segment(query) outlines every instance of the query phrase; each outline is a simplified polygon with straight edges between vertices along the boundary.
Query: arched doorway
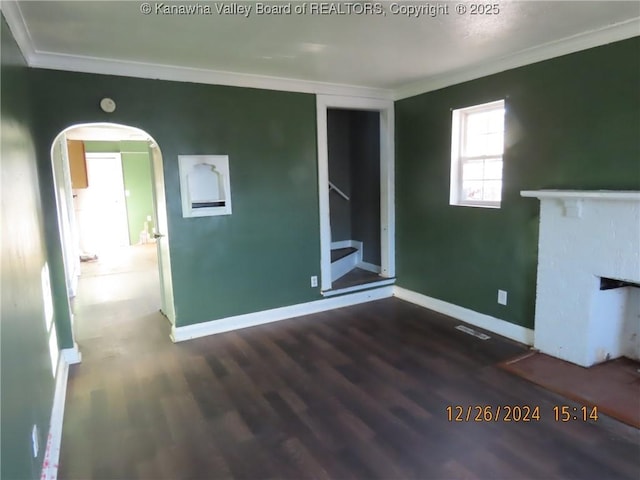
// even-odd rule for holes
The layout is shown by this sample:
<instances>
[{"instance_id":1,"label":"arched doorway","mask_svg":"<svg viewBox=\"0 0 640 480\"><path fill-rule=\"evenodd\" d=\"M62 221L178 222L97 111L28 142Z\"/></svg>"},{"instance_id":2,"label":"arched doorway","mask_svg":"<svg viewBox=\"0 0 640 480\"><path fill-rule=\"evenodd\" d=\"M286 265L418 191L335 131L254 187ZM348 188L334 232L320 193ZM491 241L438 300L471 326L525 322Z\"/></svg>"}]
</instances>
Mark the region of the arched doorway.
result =
<instances>
[{"instance_id":1,"label":"arched doorway","mask_svg":"<svg viewBox=\"0 0 640 480\"><path fill-rule=\"evenodd\" d=\"M74 343L80 361L79 350L98 338L112 336L110 342L121 340L131 325L126 324L127 318L135 318L160 311L173 325L175 321L167 228L167 217L161 152L157 143L149 134L137 128L110 123L91 123L71 126L62 131L52 143L51 153L59 228Z\"/></svg>"}]
</instances>

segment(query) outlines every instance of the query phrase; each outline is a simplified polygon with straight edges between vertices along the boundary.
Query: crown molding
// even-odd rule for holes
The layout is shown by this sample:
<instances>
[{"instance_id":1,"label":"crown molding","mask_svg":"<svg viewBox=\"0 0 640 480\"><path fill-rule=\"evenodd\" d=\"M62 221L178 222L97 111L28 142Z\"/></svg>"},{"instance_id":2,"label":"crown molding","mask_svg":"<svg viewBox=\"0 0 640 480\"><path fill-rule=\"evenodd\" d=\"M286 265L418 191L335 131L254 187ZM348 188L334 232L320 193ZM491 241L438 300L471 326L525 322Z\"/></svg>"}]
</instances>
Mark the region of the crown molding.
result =
<instances>
[{"instance_id":1,"label":"crown molding","mask_svg":"<svg viewBox=\"0 0 640 480\"><path fill-rule=\"evenodd\" d=\"M390 90L350 85L320 82L296 79L239 73L139 62L52 53L36 51L28 60L29 67L79 72L164 80L219 85L293 92L318 94L341 95L382 99L391 99L394 93Z\"/></svg>"},{"instance_id":2,"label":"crown molding","mask_svg":"<svg viewBox=\"0 0 640 480\"><path fill-rule=\"evenodd\" d=\"M374 98L388 100L399 100L493 74L633 37L640 36L640 17L537 46L500 58L444 74L433 76L392 89L320 82L305 80L166 65L54 53L36 50L17 0L0 0L0 7L12 33L29 67L131 77L273 90L317 94Z\"/></svg>"},{"instance_id":3,"label":"crown molding","mask_svg":"<svg viewBox=\"0 0 640 480\"><path fill-rule=\"evenodd\" d=\"M15 0L0 0L0 8L5 18L11 32L26 62L29 66L29 59L32 58L35 53L31 36L21 11L18 4Z\"/></svg>"},{"instance_id":4,"label":"crown molding","mask_svg":"<svg viewBox=\"0 0 640 480\"><path fill-rule=\"evenodd\" d=\"M167 65L74 55L62 54L37 50L34 45L23 15L16 0L1 0L1 8L12 33L29 67L78 72L195 83L232 86L250 88L317 94L340 95L391 100L394 92L387 89L269 76L211 70Z\"/></svg>"},{"instance_id":5,"label":"crown molding","mask_svg":"<svg viewBox=\"0 0 640 480\"><path fill-rule=\"evenodd\" d=\"M636 18L591 31L585 32L524 50L510 55L445 74L427 78L421 81L410 83L395 89L393 99L399 100L501 72L576 52L630 38L640 35L640 16Z\"/></svg>"}]
</instances>

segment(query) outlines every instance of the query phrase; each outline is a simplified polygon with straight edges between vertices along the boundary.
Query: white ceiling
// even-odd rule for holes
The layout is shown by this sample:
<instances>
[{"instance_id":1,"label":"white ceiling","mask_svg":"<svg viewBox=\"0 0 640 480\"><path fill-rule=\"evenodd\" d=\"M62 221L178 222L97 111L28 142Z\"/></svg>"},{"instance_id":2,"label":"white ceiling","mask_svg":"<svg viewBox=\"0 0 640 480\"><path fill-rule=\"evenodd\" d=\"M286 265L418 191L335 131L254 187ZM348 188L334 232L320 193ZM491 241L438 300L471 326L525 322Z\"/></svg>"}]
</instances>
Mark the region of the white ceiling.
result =
<instances>
[{"instance_id":1,"label":"white ceiling","mask_svg":"<svg viewBox=\"0 0 640 480\"><path fill-rule=\"evenodd\" d=\"M391 2L383 2L384 15L257 15L255 2L226 2L227 6L238 4L253 7L250 16L217 14L216 8L224 2L175 2L181 5L197 5L203 12L209 6L212 15L161 15L154 10L163 2L150 1L153 12L147 15L140 13L142 1L34 1L4 2L3 11L29 63L33 66L227 84L330 93L344 86L360 87L364 94L383 96L385 92L395 92L395 97L415 93L600 44L640 34L640 1L500 1L498 15L458 15L455 10L456 2L430 2L431 5L446 5L450 13L414 18L391 13ZM407 5L422 5L427 3L403 1Z\"/></svg>"}]
</instances>

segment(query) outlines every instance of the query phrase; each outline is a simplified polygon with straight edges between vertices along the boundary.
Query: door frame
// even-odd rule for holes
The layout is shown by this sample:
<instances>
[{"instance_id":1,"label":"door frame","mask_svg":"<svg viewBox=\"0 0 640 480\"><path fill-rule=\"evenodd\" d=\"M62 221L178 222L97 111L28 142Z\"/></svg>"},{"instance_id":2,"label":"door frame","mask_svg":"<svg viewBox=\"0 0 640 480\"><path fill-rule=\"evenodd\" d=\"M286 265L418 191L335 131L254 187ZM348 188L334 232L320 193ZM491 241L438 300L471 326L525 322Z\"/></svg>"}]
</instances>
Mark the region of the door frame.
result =
<instances>
[{"instance_id":1,"label":"door frame","mask_svg":"<svg viewBox=\"0 0 640 480\"><path fill-rule=\"evenodd\" d=\"M89 122L70 126L64 129L54 138L50 151L53 172L57 169L63 173L63 178L53 178L54 184L56 207L60 218L61 201L58 197L58 181L65 182L64 190L71 197L71 186L70 181L66 184L65 179L70 179L70 168L68 154L66 150L67 133L76 129L86 127L93 127L116 128L144 135L148 138L152 176L152 189L154 204L154 219L158 234L156 247L158 258L158 267L160 278L161 300L161 310L174 327L176 321L169 252L168 221L164 183L163 156L155 139L145 131L136 127L114 123L100 122ZM77 363L81 361L81 357L75 337L73 325L73 314L70 303L67 298L68 313L73 344L74 356L70 363ZM63 254L68 246L66 237L63 233L58 217L58 233ZM54 155L54 148L58 142L62 142L64 151L61 156ZM67 205L74 220L74 228L77 228L73 203ZM69 275L66 264L63 260L63 266L65 278ZM70 248L79 255L78 246L74 244Z\"/></svg>"},{"instance_id":2,"label":"door frame","mask_svg":"<svg viewBox=\"0 0 640 480\"><path fill-rule=\"evenodd\" d=\"M166 205L166 199L163 164L163 157L160 149L156 141L150 136L149 148L152 174L152 192L154 204L154 222L156 226L156 241L160 281L161 299L161 311L168 319L172 325L172 331L176 326L176 318L173 289L169 243L168 220L168 215Z\"/></svg>"},{"instance_id":3,"label":"door frame","mask_svg":"<svg viewBox=\"0 0 640 480\"><path fill-rule=\"evenodd\" d=\"M316 95L317 130L319 207L321 291L323 293L331 289L331 242L329 188L328 143L327 110L331 108L354 110L374 111L379 112L380 124L380 181L381 277L395 278L395 188L394 165L395 161L394 132L394 101L370 98L327 95Z\"/></svg>"}]
</instances>

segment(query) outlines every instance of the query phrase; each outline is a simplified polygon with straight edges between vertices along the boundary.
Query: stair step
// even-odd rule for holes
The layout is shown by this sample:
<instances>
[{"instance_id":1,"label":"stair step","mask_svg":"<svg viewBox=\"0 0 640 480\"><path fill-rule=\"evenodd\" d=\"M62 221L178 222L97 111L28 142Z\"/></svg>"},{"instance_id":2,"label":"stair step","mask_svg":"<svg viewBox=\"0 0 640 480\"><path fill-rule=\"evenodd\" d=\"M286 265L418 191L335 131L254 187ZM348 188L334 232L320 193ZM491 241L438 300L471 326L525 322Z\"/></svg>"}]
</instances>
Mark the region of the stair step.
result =
<instances>
[{"instance_id":1,"label":"stair step","mask_svg":"<svg viewBox=\"0 0 640 480\"><path fill-rule=\"evenodd\" d=\"M337 261L357 251L357 248L351 247L347 247L345 248L332 249L331 252L331 261L332 263Z\"/></svg>"}]
</instances>

